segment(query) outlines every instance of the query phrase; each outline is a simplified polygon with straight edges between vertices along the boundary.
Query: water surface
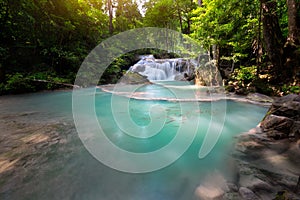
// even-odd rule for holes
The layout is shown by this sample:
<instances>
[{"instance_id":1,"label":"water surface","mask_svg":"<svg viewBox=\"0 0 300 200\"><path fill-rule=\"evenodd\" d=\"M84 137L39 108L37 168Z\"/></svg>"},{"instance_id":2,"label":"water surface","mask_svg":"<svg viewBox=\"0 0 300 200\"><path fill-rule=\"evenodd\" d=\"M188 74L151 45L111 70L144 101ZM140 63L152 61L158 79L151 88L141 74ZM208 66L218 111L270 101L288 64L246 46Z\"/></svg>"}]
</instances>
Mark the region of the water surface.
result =
<instances>
[{"instance_id":1,"label":"water surface","mask_svg":"<svg viewBox=\"0 0 300 200\"><path fill-rule=\"evenodd\" d=\"M13 181L11 187L0 194L0 199L78 199L129 200L179 200L196 199L194 192L208 174L216 170L225 171L228 164L228 153L232 146L233 136L256 126L267 111L266 107L228 100L220 100L213 103L206 101L200 103L196 110L192 107L190 113L180 113L179 102L158 100L144 100L130 99L129 107L131 118L137 125L144 126L150 122L149 109L154 105L159 105L163 107L167 114L166 124L160 132L151 138L143 139L136 138L126 135L118 127L112 115L111 106L111 100L112 94L104 92L98 89L95 98L95 107L98 120L109 139L118 146L126 150L139 153L153 151L165 146L174 138L179 126L184 122L184 115L188 115L188 119L200 119L196 137L192 144L179 160L169 166L158 171L142 174L133 174L116 171L100 163L85 149L78 136L72 119L72 91L63 91L0 97L0 110L3 121L6 116L13 116L22 113L33 113L24 117L28 123L64 123L65 125L58 130L62 137L67 132L71 132L72 137L67 137L67 143L52 146L51 154L46 154L48 160L39 164L37 168L28 168L24 178L14 186ZM218 116L222 114L224 102L226 106L226 118L224 123L218 120L211 122L213 126L223 126L222 133L215 147L204 159L198 159L198 153L207 132L212 115ZM159 95L173 95L167 91L158 90ZM12 175L4 175L7 181L12 180ZM149 86L151 91L157 90L157 86ZM182 102L188 107L190 102ZM146 92L146 88L140 90ZM185 134L189 134L188 128ZM84 111L84 102L82 107Z\"/></svg>"}]
</instances>

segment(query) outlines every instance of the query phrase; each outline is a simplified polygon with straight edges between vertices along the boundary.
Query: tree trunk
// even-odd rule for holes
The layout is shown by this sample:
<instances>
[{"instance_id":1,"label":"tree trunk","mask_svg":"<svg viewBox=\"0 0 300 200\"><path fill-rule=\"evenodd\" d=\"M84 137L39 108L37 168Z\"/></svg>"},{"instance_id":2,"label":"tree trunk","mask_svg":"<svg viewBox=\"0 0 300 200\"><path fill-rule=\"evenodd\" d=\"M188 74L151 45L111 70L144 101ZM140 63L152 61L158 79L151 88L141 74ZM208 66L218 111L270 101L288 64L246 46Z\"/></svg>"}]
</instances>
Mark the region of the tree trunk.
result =
<instances>
[{"instance_id":1,"label":"tree trunk","mask_svg":"<svg viewBox=\"0 0 300 200\"><path fill-rule=\"evenodd\" d=\"M5 74L4 67L3 69L1 62L0 64L0 83L4 83L5 81Z\"/></svg>"},{"instance_id":2,"label":"tree trunk","mask_svg":"<svg viewBox=\"0 0 300 200\"><path fill-rule=\"evenodd\" d=\"M300 83L300 78L298 73L300 72L300 58L299 51L297 54L297 49L299 48L300 42L300 14L296 12L299 11L299 3L296 2L296 0L287 0L286 2L288 10L288 37L284 48L286 59L285 65L286 71L285 77L291 82L298 83Z\"/></svg>"},{"instance_id":3,"label":"tree trunk","mask_svg":"<svg viewBox=\"0 0 300 200\"><path fill-rule=\"evenodd\" d=\"M287 41L292 43L295 44L299 44L299 24L300 22L298 21L297 23L297 17L300 18L297 15L297 9L299 9L299 2L297 5L296 0L287 0L288 16L288 37Z\"/></svg>"},{"instance_id":4,"label":"tree trunk","mask_svg":"<svg viewBox=\"0 0 300 200\"><path fill-rule=\"evenodd\" d=\"M113 11L112 0L108 0L108 4L109 18L109 31L110 35L113 35Z\"/></svg>"},{"instance_id":5,"label":"tree trunk","mask_svg":"<svg viewBox=\"0 0 300 200\"><path fill-rule=\"evenodd\" d=\"M258 23L258 27L257 40L256 55L256 59L257 69L256 74L258 78L260 72L261 64L262 59L263 51L261 43L261 29L262 13L262 5L260 1L259 19Z\"/></svg>"},{"instance_id":6,"label":"tree trunk","mask_svg":"<svg viewBox=\"0 0 300 200\"><path fill-rule=\"evenodd\" d=\"M217 45L213 45L212 50L213 48L213 58L215 61L216 67L219 68L220 54L220 45L216 44Z\"/></svg>"},{"instance_id":7,"label":"tree trunk","mask_svg":"<svg viewBox=\"0 0 300 200\"><path fill-rule=\"evenodd\" d=\"M281 82L285 79L282 75L284 63L283 50L284 42L282 34L280 28L278 18L276 12L276 8L277 6L276 1L272 0L260 0L262 5L262 11L263 33L266 51L270 61L273 65L272 70L273 80L277 82L275 83Z\"/></svg>"},{"instance_id":8,"label":"tree trunk","mask_svg":"<svg viewBox=\"0 0 300 200\"><path fill-rule=\"evenodd\" d=\"M191 32L191 20L189 17L187 20L187 29L186 34L190 34Z\"/></svg>"},{"instance_id":9,"label":"tree trunk","mask_svg":"<svg viewBox=\"0 0 300 200\"><path fill-rule=\"evenodd\" d=\"M179 7L178 3L176 3L177 10L180 24L181 33L183 33L184 29L183 31L183 24L182 20L181 11Z\"/></svg>"}]
</instances>

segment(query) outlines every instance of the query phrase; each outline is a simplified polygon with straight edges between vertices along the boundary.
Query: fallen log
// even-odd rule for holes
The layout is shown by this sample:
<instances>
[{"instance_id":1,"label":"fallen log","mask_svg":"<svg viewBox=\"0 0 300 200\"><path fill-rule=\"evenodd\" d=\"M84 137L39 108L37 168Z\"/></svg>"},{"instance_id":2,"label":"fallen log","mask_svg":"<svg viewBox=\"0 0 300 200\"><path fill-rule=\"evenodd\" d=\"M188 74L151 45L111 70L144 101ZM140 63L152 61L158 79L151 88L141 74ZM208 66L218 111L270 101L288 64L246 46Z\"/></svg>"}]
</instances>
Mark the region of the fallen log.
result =
<instances>
[{"instance_id":1,"label":"fallen log","mask_svg":"<svg viewBox=\"0 0 300 200\"><path fill-rule=\"evenodd\" d=\"M64 83L51 81L38 79L27 79L34 82L52 83L53 84L62 85L67 87L80 88L82 87L80 86L67 83Z\"/></svg>"}]
</instances>

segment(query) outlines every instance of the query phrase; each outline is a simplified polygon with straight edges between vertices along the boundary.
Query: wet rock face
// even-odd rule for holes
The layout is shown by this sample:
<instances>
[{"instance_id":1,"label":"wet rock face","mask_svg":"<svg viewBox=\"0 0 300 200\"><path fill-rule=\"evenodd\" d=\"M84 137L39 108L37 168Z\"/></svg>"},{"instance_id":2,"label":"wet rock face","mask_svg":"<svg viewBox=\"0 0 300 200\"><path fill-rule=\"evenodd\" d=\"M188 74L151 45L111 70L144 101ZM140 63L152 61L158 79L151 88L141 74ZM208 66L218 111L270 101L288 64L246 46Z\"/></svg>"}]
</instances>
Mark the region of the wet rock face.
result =
<instances>
[{"instance_id":1,"label":"wet rock face","mask_svg":"<svg viewBox=\"0 0 300 200\"><path fill-rule=\"evenodd\" d=\"M300 109L299 107L300 95L293 95L295 94L279 98L274 101L267 114L259 126L247 132L236 137L237 141L235 148L232 155L236 159L239 179L236 184L239 188L238 192L240 199L294 199L300 199L300 166Z\"/></svg>"},{"instance_id":2,"label":"wet rock face","mask_svg":"<svg viewBox=\"0 0 300 200\"><path fill-rule=\"evenodd\" d=\"M269 110L267 115L261 123L261 127L263 131L267 134L267 136L275 139L294 138L300 138L300 95L291 94L284 97L279 98L273 102L272 106Z\"/></svg>"},{"instance_id":3,"label":"wet rock face","mask_svg":"<svg viewBox=\"0 0 300 200\"><path fill-rule=\"evenodd\" d=\"M241 195L242 199L247 200L259 200L259 198L249 189L245 187L240 187L239 190L239 194Z\"/></svg>"},{"instance_id":4,"label":"wet rock face","mask_svg":"<svg viewBox=\"0 0 300 200\"><path fill-rule=\"evenodd\" d=\"M119 83L128 84L150 84L150 82L147 78L147 77L140 74L136 72L129 72L127 73L123 76L119 82Z\"/></svg>"},{"instance_id":5,"label":"wet rock face","mask_svg":"<svg viewBox=\"0 0 300 200\"><path fill-rule=\"evenodd\" d=\"M273 101L274 100L270 97L269 96L258 93L252 93L248 94L246 98L253 101L260 102L265 102L272 103Z\"/></svg>"}]
</instances>

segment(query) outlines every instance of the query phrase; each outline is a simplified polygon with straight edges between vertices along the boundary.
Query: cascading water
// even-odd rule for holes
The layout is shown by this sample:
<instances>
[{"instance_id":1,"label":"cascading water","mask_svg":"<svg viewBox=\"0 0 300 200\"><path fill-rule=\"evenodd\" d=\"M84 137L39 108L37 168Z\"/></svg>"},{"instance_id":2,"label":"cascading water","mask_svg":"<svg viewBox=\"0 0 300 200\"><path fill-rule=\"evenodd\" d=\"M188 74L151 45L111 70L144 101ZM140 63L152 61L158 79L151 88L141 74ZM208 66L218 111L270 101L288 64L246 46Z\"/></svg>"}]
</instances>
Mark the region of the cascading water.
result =
<instances>
[{"instance_id":1,"label":"cascading water","mask_svg":"<svg viewBox=\"0 0 300 200\"><path fill-rule=\"evenodd\" d=\"M141 60L131 67L130 67L129 71L136 72L147 77L149 81L162 80L170 80L168 81L176 80L180 80L184 78L184 73L185 73L189 74L191 70L190 69L190 64L185 60L181 58L169 59L155 59L152 55L149 55L145 56L141 56Z\"/></svg>"}]
</instances>

